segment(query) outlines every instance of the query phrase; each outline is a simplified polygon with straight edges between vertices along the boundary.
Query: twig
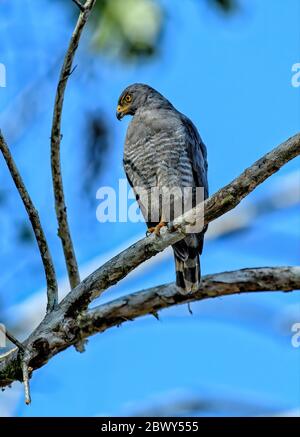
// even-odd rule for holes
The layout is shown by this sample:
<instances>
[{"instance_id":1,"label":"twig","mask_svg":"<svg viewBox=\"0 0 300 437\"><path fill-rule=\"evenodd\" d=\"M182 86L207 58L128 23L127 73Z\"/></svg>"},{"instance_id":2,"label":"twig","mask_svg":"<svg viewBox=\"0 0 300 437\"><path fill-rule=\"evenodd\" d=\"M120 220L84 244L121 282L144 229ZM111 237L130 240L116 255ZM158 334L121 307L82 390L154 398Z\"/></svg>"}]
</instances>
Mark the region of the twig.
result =
<instances>
[{"instance_id":1,"label":"twig","mask_svg":"<svg viewBox=\"0 0 300 437\"><path fill-rule=\"evenodd\" d=\"M28 363L27 362L24 358L22 361L22 368L23 380L25 397L25 401L26 405L29 405L31 402L30 390L29 379Z\"/></svg>"},{"instance_id":2,"label":"twig","mask_svg":"<svg viewBox=\"0 0 300 437\"><path fill-rule=\"evenodd\" d=\"M69 227L63 185L60 157L61 133L61 125L64 96L67 83L69 77L72 72L72 65L82 32L91 12L96 0L87 0L83 10L79 17L68 47L61 70L55 98L51 135L51 163L53 186L55 201L55 207L58 225L58 234L61 240L71 288L76 287L80 281L79 271ZM79 2L75 2L79 7Z\"/></svg>"},{"instance_id":3,"label":"twig","mask_svg":"<svg viewBox=\"0 0 300 437\"><path fill-rule=\"evenodd\" d=\"M24 352L25 350L24 346L13 336L10 332L5 329L4 330L1 324L0 325L0 329L10 341L12 343L16 346L22 351Z\"/></svg>"},{"instance_id":4,"label":"twig","mask_svg":"<svg viewBox=\"0 0 300 437\"><path fill-rule=\"evenodd\" d=\"M37 212L26 188L8 147L0 130L0 149L6 162L16 187L22 200L32 226L39 250L45 273L47 285L47 312L52 311L56 306L58 302L58 296L56 275L50 251L48 245L40 220L38 212Z\"/></svg>"},{"instance_id":5,"label":"twig","mask_svg":"<svg viewBox=\"0 0 300 437\"><path fill-rule=\"evenodd\" d=\"M84 12L85 11L85 7L83 6L79 0L72 0L79 8L81 12Z\"/></svg>"}]
</instances>

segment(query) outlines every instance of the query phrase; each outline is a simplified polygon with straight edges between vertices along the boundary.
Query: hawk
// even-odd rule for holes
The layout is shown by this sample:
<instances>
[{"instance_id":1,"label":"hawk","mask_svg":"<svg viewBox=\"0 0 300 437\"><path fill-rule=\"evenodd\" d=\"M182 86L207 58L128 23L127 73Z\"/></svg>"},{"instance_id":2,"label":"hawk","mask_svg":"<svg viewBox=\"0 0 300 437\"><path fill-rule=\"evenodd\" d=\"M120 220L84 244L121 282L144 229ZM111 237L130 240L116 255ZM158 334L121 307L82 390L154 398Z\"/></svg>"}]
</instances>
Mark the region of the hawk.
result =
<instances>
[{"instance_id":1,"label":"hawk","mask_svg":"<svg viewBox=\"0 0 300 437\"><path fill-rule=\"evenodd\" d=\"M204 199L208 197L207 164L207 155L206 148L196 128L189 118L181 113L161 94L150 86L143 84L134 84L127 87L119 97L116 116L120 120L126 115L133 116L127 130L124 149L123 165L127 178L135 193L138 202L148 227L148 232L154 232L159 236L161 228L176 215L175 211L176 195L172 197L173 201L168 204L171 208L168 217L164 209L165 202L159 193L159 201L149 195L147 206L140 196L141 188L148 193L152 193L154 188L162 189L166 187L171 190L175 188L183 193L185 188L191 188L193 204L195 207L195 187L203 187ZM187 234L185 238L173 245L176 273L176 283L181 293L185 294L195 291L199 288L201 275L199 256L202 252L204 235L206 227L200 232ZM182 203L186 199L181 199Z\"/></svg>"}]
</instances>

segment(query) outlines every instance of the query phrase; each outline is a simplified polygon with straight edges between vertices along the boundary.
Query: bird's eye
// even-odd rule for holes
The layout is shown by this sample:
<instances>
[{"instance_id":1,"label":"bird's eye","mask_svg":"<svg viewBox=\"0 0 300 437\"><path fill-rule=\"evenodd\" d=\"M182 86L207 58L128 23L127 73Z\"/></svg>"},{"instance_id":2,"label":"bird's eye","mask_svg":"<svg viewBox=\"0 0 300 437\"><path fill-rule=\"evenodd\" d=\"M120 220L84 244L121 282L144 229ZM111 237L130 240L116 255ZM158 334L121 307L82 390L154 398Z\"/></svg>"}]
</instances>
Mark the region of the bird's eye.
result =
<instances>
[{"instance_id":1,"label":"bird's eye","mask_svg":"<svg viewBox=\"0 0 300 437\"><path fill-rule=\"evenodd\" d=\"M125 97L125 99L126 103L130 103L132 100L132 96L129 94L128 93Z\"/></svg>"}]
</instances>

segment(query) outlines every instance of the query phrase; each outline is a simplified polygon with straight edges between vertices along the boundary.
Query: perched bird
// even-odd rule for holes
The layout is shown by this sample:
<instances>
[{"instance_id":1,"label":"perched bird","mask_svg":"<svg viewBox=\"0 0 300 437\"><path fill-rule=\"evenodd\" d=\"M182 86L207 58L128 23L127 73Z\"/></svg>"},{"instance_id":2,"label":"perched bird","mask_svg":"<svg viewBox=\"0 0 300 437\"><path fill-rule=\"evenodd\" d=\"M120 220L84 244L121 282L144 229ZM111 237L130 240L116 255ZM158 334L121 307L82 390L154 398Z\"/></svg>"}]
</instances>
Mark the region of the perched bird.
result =
<instances>
[{"instance_id":1,"label":"perched bird","mask_svg":"<svg viewBox=\"0 0 300 437\"><path fill-rule=\"evenodd\" d=\"M133 116L127 130L125 142L123 164L128 181L135 191L136 197L148 227L148 232L155 232L158 236L161 228L171 219L164 210L165 202L160 198L159 202L149 196L148 205L141 199L140 192L142 187L149 194L153 188L161 188L166 187L170 189L176 188L182 191L188 187L192 189L193 206L195 206L195 187L203 187L204 193L204 198L208 198L207 163L207 155L206 148L195 126L186 116L181 113L161 94L150 86L136 83L127 87L119 97L116 116L120 120L128 114ZM199 288L201 274L199 256L202 252L204 235L206 227L201 232L188 234L184 239L173 245L176 273L176 283L181 293L185 294L195 291ZM173 202L170 213L173 220L175 213L175 201L173 196Z\"/></svg>"}]
</instances>

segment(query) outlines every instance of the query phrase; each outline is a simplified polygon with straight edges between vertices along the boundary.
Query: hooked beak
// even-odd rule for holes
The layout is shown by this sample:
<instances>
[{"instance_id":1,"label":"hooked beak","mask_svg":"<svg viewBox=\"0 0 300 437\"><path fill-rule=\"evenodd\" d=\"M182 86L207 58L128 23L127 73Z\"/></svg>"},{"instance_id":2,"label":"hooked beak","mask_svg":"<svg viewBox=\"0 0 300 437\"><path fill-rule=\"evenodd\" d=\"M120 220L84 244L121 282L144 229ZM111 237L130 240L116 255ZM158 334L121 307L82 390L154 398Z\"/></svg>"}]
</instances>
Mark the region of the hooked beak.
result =
<instances>
[{"instance_id":1,"label":"hooked beak","mask_svg":"<svg viewBox=\"0 0 300 437\"><path fill-rule=\"evenodd\" d=\"M117 106L116 116L118 120L120 120L128 113L128 109L129 109L127 105L127 107L123 107L120 105Z\"/></svg>"}]
</instances>

